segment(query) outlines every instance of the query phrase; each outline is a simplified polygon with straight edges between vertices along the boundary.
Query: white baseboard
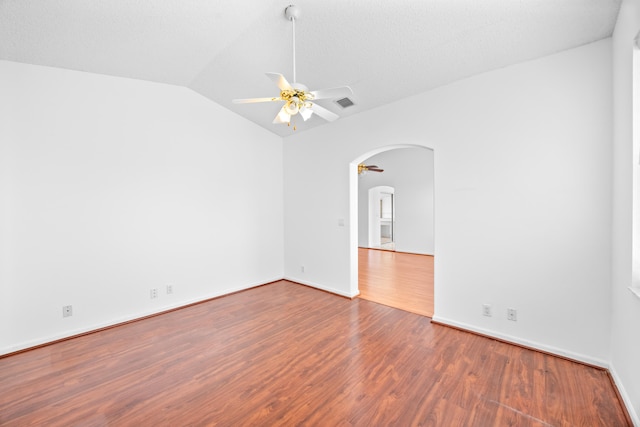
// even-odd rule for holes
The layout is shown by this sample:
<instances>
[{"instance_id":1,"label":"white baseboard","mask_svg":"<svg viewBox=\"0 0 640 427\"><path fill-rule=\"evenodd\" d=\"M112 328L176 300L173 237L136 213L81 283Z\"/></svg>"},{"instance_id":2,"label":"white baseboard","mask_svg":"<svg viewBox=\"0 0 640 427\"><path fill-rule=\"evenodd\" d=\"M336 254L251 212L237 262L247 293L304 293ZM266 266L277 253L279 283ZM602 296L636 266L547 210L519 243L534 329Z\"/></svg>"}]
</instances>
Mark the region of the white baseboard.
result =
<instances>
[{"instance_id":1,"label":"white baseboard","mask_svg":"<svg viewBox=\"0 0 640 427\"><path fill-rule=\"evenodd\" d=\"M481 328L471 325L438 316L432 318L433 321L461 329L495 338L512 343L549 353L570 359L587 364L607 369L609 369L609 363L604 360L573 352L536 342L523 339L491 330Z\"/></svg>"},{"instance_id":2,"label":"white baseboard","mask_svg":"<svg viewBox=\"0 0 640 427\"><path fill-rule=\"evenodd\" d=\"M347 293L343 291L339 290L312 282L308 281L301 280L297 278L284 277L283 280L287 280L292 282L297 283L311 287L331 293L349 298L353 298L359 295L359 291L353 294Z\"/></svg>"},{"instance_id":3,"label":"white baseboard","mask_svg":"<svg viewBox=\"0 0 640 427\"><path fill-rule=\"evenodd\" d=\"M605 369L609 372L622 399L628 413L635 427L640 427L640 418L637 412L634 410L633 403L625 389L622 381L613 367L609 362L577 353L568 351L554 347L504 334L455 321L437 316L433 316L432 320L439 323L461 329L502 340L504 341L549 353L591 365L600 367Z\"/></svg>"},{"instance_id":4,"label":"white baseboard","mask_svg":"<svg viewBox=\"0 0 640 427\"><path fill-rule=\"evenodd\" d=\"M283 278L279 277L272 280L256 283L252 283L228 288L211 293L198 298L188 300L184 300L174 304L170 304L157 307L152 310L148 310L125 316L114 318L107 321L93 324L80 328L64 331L59 333L41 337L22 342L0 349L0 356L50 343L64 339L88 333L125 323L133 321L172 310L177 309L233 293L249 289L280 280Z\"/></svg>"},{"instance_id":5,"label":"white baseboard","mask_svg":"<svg viewBox=\"0 0 640 427\"><path fill-rule=\"evenodd\" d=\"M635 427L640 427L640 417L633 407L633 403L626 390L622 381L618 375L616 371L614 366L609 367L609 372L616 386L626 408L633 422Z\"/></svg>"}]
</instances>

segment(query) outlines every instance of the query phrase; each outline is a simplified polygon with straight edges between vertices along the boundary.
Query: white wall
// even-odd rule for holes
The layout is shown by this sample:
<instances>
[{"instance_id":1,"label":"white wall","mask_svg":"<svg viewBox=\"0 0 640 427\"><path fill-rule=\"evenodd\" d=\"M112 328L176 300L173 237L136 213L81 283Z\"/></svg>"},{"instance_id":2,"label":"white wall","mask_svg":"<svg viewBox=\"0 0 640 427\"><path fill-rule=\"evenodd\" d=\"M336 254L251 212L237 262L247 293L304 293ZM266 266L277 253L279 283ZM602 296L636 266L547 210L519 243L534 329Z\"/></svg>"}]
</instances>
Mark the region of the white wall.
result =
<instances>
[{"instance_id":1,"label":"white wall","mask_svg":"<svg viewBox=\"0 0 640 427\"><path fill-rule=\"evenodd\" d=\"M612 248L612 309L611 358L611 371L632 414L636 424L640 426L640 343L638 339L640 327L640 300L626 288L631 285L632 190L632 95L633 81L632 72L633 40L640 29L640 0L623 0L613 38L613 118L613 225ZM637 116L640 112L633 112Z\"/></svg>"},{"instance_id":2,"label":"white wall","mask_svg":"<svg viewBox=\"0 0 640 427\"><path fill-rule=\"evenodd\" d=\"M422 145L434 149L435 175L435 319L605 366L609 357L610 310L611 166L611 39L606 40L471 78L284 139L285 242L285 276L347 295L355 294L354 254L358 236L349 227L357 227L357 216L350 216L350 180L355 174L354 162L365 159L384 147L396 144ZM493 304L494 317L481 316L482 303ZM518 310L518 322L505 320L508 306ZM344 227L338 225L341 218L349 219Z\"/></svg>"},{"instance_id":3,"label":"white wall","mask_svg":"<svg viewBox=\"0 0 640 427\"><path fill-rule=\"evenodd\" d=\"M0 216L0 273L2 298L0 354L73 334L282 278L283 274L282 140L188 89L148 82L0 61ZM73 305L74 317L62 319L62 305ZM150 288L159 288L159 298L150 300ZM166 284L173 284L174 294L166 295Z\"/></svg>"},{"instance_id":4,"label":"white wall","mask_svg":"<svg viewBox=\"0 0 640 427\"><path fill-rule=\"evenodd\" d=\"M364 163L377 165L384 169L384 173L369 173L358 177L359 246L368 248L368 230L369 226L368 209L368 193L370 188L387 184L395 189L395 196L396 219L394 236L396 251L433 255L434 251L433 196L433 151L427 149L414 147L386 151L367 159Z\"/></svg>"}]
</instances>

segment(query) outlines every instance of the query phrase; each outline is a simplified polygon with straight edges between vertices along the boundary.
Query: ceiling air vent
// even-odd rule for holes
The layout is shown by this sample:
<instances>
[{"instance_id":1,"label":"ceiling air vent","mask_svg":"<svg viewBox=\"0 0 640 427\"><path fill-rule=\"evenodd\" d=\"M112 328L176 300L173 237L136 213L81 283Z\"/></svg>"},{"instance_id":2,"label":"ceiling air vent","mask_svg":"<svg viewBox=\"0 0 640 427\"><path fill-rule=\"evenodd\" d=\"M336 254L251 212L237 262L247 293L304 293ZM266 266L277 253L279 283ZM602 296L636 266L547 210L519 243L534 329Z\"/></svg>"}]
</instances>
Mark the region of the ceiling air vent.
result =
<instances>
[{"instance_id":1,"label":"ceiling air vent","mask_svg":"<svg viewBox=\"0 0 640 427\"><path fill-rule=\"evenodd\" d=\"M346 97L334 101L344 109L345 108L346 108L350 107L354 105L354 103L350 98Z\"/></svg>"}]
</instances>

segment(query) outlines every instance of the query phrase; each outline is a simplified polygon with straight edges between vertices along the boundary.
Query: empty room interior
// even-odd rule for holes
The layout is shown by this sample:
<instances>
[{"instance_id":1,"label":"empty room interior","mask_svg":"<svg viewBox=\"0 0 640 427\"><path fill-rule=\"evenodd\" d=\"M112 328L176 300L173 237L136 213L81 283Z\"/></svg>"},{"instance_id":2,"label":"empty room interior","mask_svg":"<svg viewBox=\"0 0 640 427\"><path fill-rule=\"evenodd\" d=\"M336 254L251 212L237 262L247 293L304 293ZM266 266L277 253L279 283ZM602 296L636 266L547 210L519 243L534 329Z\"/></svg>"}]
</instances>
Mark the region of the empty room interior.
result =
<instances>
[{"instance_id":1,"label":"empty room interior","mask_svg":"<svg viewBox=\"0 0 640 427\"><path fill-rule=\"evenodd\" d=\"M352 1L202 1L0 0L0 425L531 425L640 425L640 90L640 0ZM376 275L392 301L399 294L389 286L422 279L429 274L429 301L413 311L369 298L364 283ZM409 274L399 258L409 254L431 263L427 273ZM372 273L367 261L391 260L396 273Z\"/></svg>"}]
</instances>

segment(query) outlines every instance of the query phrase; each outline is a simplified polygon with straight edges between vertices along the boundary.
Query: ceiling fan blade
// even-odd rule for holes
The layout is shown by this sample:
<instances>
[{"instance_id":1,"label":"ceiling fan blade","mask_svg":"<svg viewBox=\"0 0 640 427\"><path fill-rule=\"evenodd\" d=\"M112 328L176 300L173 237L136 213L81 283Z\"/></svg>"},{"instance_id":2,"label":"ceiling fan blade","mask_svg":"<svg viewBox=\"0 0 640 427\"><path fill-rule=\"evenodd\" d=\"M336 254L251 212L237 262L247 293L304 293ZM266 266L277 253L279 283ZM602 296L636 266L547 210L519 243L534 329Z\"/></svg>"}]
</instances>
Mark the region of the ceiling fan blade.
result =
<instances>
[{"instance_id":1,"label":"ceiling fan blade","mask_svg":"<svg viewBox=\"0 0 640 427\"><path fill-rule=\"evenodd\" d=\"M314 103L310 106L311 110L319 116L326 120L331 122L334 121L340 117L336 114Z\"/></svg>"},{"instance_id":2,"label":"ceiling fan blade","mask_svg":"<svg viewBox=\"0 0 640 427\"><path fill-rule=\"evenodd\" d=\"M254 103L267 102L275 101L279 101L282 100L278 97L272 97L270 98L260 98L240 99L235 99L231 101L236 104Z\"/></svg>"},{"instance_id":3,"label":"ceiling fan blade","mask_svg":"<svg viewBox=\"0 0 640 427\"><path fill-rule=\"evenodd\" d=\"M343 86L339 87L325 89L321 89L316 91L311 91L310 93L313 97L313 99L318 99L341 98L354 94L351 88L347 86Z\"/></svg>"},{"instance_id":4,"label":"ceiling fan blade","mask_svg":"<svg viewBox=\"0 0 640 427\"><path fill-rule=\"evenodd\" d=\"M377 168L373 168L367 167L366 170L376 172L384 172L384 170L382 169Z\"/></svg>"},{"instance_id":5,"label":"ceiling fan blade","mask_svg":"<svg viewBox=\"0 0 640 427\"><path fill-rule=\"evenodd\" d=\"M363 167L366 167L368 169L374 168L378 168L378 166L376 165L366 165Z\"/></svg>"},{"instance_id":6,"label":"ceiling fan blade","mask_svg":"<svg viewBox=\"0 0 640 427\"><path fill-rule=\"evenodd\" d=\"M272 123L277 124L291 123L290 122L290 118L291 118L290 114L288 114L286 110L285 111L286 103L281 109L275 118Z\"/></svg>"},{"instance_id":7,"label":"ceiling fan blade","mask_svg":"<svg viewBox=\"0 0 640 427\"><path fill-rule=\"evenodd\" d=\"M292 90L293 88L282 74L276 73L267 72L266 74L280 89L281 90Z\"/></svg>"}]
</instances>

